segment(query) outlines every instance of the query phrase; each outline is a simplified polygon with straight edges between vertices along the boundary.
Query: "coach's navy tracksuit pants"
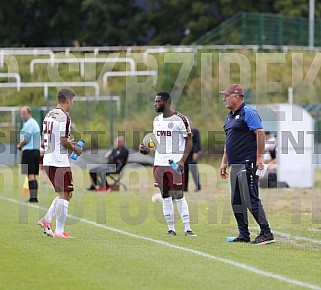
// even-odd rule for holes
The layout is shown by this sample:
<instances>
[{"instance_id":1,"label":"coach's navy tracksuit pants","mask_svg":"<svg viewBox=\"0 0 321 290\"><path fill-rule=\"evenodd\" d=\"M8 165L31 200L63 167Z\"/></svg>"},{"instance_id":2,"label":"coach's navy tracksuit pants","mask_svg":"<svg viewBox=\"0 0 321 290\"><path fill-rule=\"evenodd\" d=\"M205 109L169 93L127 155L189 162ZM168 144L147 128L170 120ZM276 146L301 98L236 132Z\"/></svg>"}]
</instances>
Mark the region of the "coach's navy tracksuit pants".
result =
<instances>
[{"instance_id":1,"label":"coach's navy tracksuit pants","mask_svg":"<svg viewBox=\"0 0 321 290\"><path fill-rule=\"evenodd\" d=\"M231 189L231 200L233 212L235 217L237 221L239 232L239 236L248 240L250 235L248 227L248 214L247 210L248 208L256 221L259 225L261 230L265 233L269 233L271 232L261 201L259 197L258 182L258 176L255 174L256 170L256 165L252 163L248 163L242 164L231 165L230 177Z\"/></svg>"}]
</instances>

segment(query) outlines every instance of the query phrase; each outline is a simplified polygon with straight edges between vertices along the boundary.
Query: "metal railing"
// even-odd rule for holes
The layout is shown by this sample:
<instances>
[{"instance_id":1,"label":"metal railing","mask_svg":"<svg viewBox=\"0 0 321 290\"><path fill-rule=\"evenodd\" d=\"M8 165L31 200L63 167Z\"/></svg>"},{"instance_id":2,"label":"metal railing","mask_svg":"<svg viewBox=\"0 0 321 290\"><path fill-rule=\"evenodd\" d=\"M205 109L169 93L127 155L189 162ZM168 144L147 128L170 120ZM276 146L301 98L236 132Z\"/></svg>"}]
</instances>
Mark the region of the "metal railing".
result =
<instances>
[{"instance_id":1,"label":"metal railing","mask_svg":"<svg viewBox=\"0 0 321 290\"><path fill-rule=\"evenodd\" d=\"M136 68L136 61L132 58L125 57L111 58L78 58L74 57L76 58L67 58L45 59L33 59L30 63L30 73L33 74L34 72L34 68L35 64L50 64L51 66L56 65L62 64L62 63L79 65L80 63L80 71L81 77L84 77L85 71L85 63L95 63L93 64L102 63L128 63L130 66L130 70L135 72Z\"/></svg>"}]
</instances>

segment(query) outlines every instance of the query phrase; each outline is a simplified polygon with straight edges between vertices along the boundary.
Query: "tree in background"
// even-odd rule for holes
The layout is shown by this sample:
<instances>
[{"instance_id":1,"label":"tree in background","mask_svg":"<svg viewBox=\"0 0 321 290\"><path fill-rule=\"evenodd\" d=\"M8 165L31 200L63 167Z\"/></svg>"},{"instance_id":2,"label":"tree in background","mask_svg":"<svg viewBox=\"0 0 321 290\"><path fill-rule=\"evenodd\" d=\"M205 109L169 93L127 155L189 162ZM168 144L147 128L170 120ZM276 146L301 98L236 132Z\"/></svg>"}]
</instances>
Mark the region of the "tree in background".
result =
<instances>
[{"instance_id":1,"label":"tree in background","mask_svg":"<svg viewBox=\"0 0 321 290\"><path fill-rule=\"evenodd\" d=\"M189 44L201 35L205 33L219 23L218 10L215 3L210 1L203 1L167 0L162 0L156 1L150 0L150 8L148 12L148 21L152 35L150 40L150 44L175 44L173 45L181 44Z\"/></svg>"},{"instance_id":2,"label":"tree in background","mask_svg":"<svg viewBox=\"0 0 321 290\"><path fill-rule=\"evenodd\" d=\"M275 11L280 14L291 16L295 16L308 17L309 15L309 0L279 0L277 1L273 1L273 7ZM315 1L315 18L321 18L321 2L319 1Z\"/></svg>"},{"instance_id":3,"label":"tree in background","mask_svg":"<svg viewBox=\"0 0 321 290\"><path fill-rule=\"evenodd\" d=\"M81 9L84 16L83 31L78 36L81 43L87 45L125 45L146 44L145 33L149 24L146 20L146 12L138 6L135 0L111 0L107 1L101 0L83 0L81 4Z\"/></svg>"},{"instance_id":4,"label":"tree in background","mask_svg":"<svg viewBox=\"0 0 321 290\"><path fill-rule=\"evenodd\" d=\"M282 0L266 0L248 1L244 1L224 0L220 0L218 1L219 3L220 11L224 19L228 17L230 17L237 13L241 11L245 12L272 13L277 13L274 9L274 4L279 1L284 1Z\"/></svg>"},{"instance_id":5,"label":"tree in background","mask_svg":"<svg viewBox=\"0 0 321 290\"><path fill-rule=\"evenodd\" d=\"M30 47L86 45L90 46L103 45L143 45L190 44L202 35L216 26L223 21L240 11L249 12L280 13L284 15L308 17L309 0L260 0L254 1L216 0L212 1L208 0L191 1L181 0L54 0L49 1L29 0L14 0L10 1L0 1L0 47L16 47L23 46ZM316 1L315 13L317 18L321 18L321 2Z\"/></svg>"},{"instance_id":6,"label":"tree in background","mask_svg":"<svg viewBox=\"0 0 321 290\"><path fill-rule=\"evenodd\" d=\"M21 46L21 39L17 36L20 36L22 32L23 28L23 19L22 14L23 10L23 6L20 5L21 0L14 0L10 1L1 1L0 4L0 46L4 47L17 46Z\"/></svg>"},{"instance_id":7,"label":"tree in background","mask_svg":"<svg viewBox=\"0 0 321 290\"><path fill-rule=\"evenodd\" d=\"M79 1L75 0L55 0L49 1L27 0L21 0L21 5L24 7L23 12L24 28L21 37L21 45L30 46L73 46L74 42L81 30L82 18L81 11L79 7Z\"/></svg>"}]
</instances>

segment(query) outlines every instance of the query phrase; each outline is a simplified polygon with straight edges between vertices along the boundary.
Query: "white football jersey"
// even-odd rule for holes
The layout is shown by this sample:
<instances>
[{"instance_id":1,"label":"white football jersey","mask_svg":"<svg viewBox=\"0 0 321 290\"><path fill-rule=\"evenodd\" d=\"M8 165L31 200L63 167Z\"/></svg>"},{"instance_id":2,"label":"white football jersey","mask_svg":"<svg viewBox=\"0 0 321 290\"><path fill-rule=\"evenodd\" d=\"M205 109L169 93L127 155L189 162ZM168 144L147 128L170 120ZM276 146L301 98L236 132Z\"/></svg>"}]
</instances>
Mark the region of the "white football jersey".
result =
<instances>
[{"instance_id":1,"label":"white football jersey","mask_svg":"<svg viewBox=\"0 0 321 290\"><path fill-rule=\"evenodd\" d=\"M66 167L70 166L68 155L68 150L61 145L60 138L65 137L70 138L70 133L71 119L63 110L59 108L55 108L47 113L44 119L43 124L44 153L43 164L45 166Z\"/></svg>"},{"instance_id":2,"label":"white football jersey","mask_svg":"<svg viewBox=\"0 0 321 290\"><path fill-rule=\"evenodd\" d=\"M191 136L191 131L189 122L187 118L179 112L175 112L173 115L167 118L163 118L163 114L156 116L153 123L153 132L157 139L158 143L155 154L154 165L161 166L169 166L168 160L171 159L175 162L180 161L183 155L186 143L185 139L187 136Z\"/></svg>"}]
</instances>

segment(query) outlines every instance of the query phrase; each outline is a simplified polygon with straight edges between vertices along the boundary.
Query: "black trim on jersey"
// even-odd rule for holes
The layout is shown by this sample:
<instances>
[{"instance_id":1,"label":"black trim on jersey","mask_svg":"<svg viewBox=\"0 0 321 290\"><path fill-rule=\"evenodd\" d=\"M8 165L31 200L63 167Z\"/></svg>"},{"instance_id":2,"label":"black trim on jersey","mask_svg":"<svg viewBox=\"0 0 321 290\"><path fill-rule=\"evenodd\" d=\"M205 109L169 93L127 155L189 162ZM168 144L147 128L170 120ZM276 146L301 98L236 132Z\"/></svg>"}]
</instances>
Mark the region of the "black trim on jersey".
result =
<instances>
[{"instance_id":1,"label":"black trim on jersey","mask_svg":"<svg viewBox=\"0 0 321 290\"><path fill-rule=\"evenodd\" d=\"M70 128L71 119L69 115L61 108L55 108L58 109L62 110L62 111L66 116L67 120L66 121L66 126L65 133L66 131L66 136L63 137L69 138L70 134L69 128Z\"/></svg>"}]
</instances>

